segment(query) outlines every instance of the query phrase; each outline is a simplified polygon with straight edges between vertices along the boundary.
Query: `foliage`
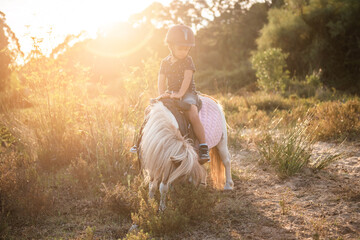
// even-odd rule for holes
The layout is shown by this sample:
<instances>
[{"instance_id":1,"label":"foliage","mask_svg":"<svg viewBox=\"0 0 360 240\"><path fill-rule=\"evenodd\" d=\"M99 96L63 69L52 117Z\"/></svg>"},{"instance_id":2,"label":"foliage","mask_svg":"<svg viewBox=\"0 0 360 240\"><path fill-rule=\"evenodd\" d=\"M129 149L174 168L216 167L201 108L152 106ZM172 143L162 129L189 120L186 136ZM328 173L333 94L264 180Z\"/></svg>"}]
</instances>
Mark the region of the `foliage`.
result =
<instances>
[{"instance_id":1,"label":"foliage","mask_svg":"<svg viewBox=\"0 0 360 240\"><path fill-rule=\"evenodd\" d=\"M195 1L191 0L181 1L176 0L171 2L169 6L164 6L159 3L153 3L141 13L133 15L128 23L118 23L100 31L99 37L93 40L86 40L64 50L63 56L90 68L91 82L121 84L131 67L141 67L141 61L155 55L162 58L170 53L165 45L164 40L168 27L174 24L184 23L196 30L196 47L191 50L190 54L194 59L197 71L195 78L199 75L199 90L213 91L218 89L211 87L215 78L219 88L237 89L255 81L255 75L249 60L250 52L256 49L255 39L259 36L259 31L266 21L267 12L269 7L267 3L256 3L248 8L237 2L216 0L212 1ZM154 62L158 68L160 62Z\"/></svg>"},{"instance_id":2,"label":"foliage","mask_svg":"<svg viewBox=\"0 0 360 240\"><path fill-rule=\"evenodd\" d=\"M10 109L1 113L0 134L0 232L5 232L27 219L33 219L49 210L52 216L58 214L53 204L60 200L50 194L64 195L72 193L71 199L79 199L82 195L71 188L76 185L79 189L101 195L102 204L112 210L113 214L129 220L129 216L145 231L166 237L185 229L195 222L211 219L218 196L208 188L195 188L189 184L175 186L168 194L167 209L163 212L158 212L158 195L154 201L147 199L148 187L140 184L139 178L133 178L138 171L136 159L127 151L133 142L133 136L143 119L143 111L148 103L148 99L157 95L156 84L160 58L169 53L163 43L168 24L182 22L193 26L197 30L197 46L192 52L198 71L197 76L200 89L230 93L218 96L224 107L228 123L231 127L230 139L236 143L245 127L265 129L274 119L282 118L284 127L291 129L277 137L274 133L262 145L263 157L277 168L281 177L293 174L308 163L309 149L306 134L298 127L290 128L290 124L302 121L308 109L317 99L301 99L301 97L319 97L323 79L328 77L328 68L322 76L316 64L303 76L289 80L285 62L286 55L277 49L273 51L280 63L276 65L269 60L263 68L270 73L268 88L287 92L282 96L267 92L243 93L238 89L256 80L249 61L250 52L256 49L255 40L266 19L269 4L255 4L246 9L237 2L213 0L186 5L184 1L174 1L169 8L155 4L144 12L150 16L159 14L157 20L166 22L160 28L156 28L140 14L134 23L119 24L100 34L97 39L80 42L70 47L68 39L48 57L42 54L35 42L34 48L25 65L8 72L13 54L7 50L0 49L0 68L6 65L6 77L2 78L10 88L17 89L15 96L28 102L27 108ZM309 132L315 132L318 139L356 139L359 135L359 104L358 99L346 102L322 103L310 110L314 117L310 123ZM298 26L304 31L305 45L311 42L306 34L309 28L288 10L284 19L289 15L289 28ZM353 16L353 10L343 22L329 25L324 29L331 28L335 38L353 35L342 32L341 23L348 24ZM0 43L8 44L16 39L8 26L0 25L6 27L0 29ZM335 160L338 156L326 156L316 160L312 167L320 170ZM127 239L148 239L150 234L141 232L128 234ZM293 52L282 47L289 53L288 65L294 73ZM302 11L306 16L310 11L310 5L315 9L314 0ZM93 239L95 230L89 227L86 231L88 237ZM318 55L314 54L300 63L314 61ZM203 11L214 14L208 19L202 15ZM273 9L271 14L283 11L285 9ZM298 41L299 36L295 35L288 39ZM324 92L334 98L339 97L331 92ZM349 51L349 59L358 53ZM71 185L64 190L64 180ZM204 21L208 21L208 25L198 28ZM0 17L0 23L5 24L5 17ZM354 62L347 62L346 66L355 66ZM128 39L123 37L129 29ZM2 102L0 108L7 109ZM265 53L259 53L264 59Z\"/></svg>"},{"instance_id":3,"label":"foliage","mask_svg":"<svg viewBox=\"0 0 360 240\"><path fill-rule=\"evenodd\" d=\"M16 121L16 119L9 120L9 116L3 115L0 124L1 128L0 133L0 202L1 206L0 213L0 233L6 234L13 222L22 222L31 219L35 220L50 208L50 197L48 189L44 188L40 180L40 174L38 170L37 165L33 158L32 143L31 134L26 129L25 125Z\"/></svg>"},{"instance_id":4,"label":"foliage","mask_svg":"<svg viewBox=\"0 0 360 240\"><path fill-rule=\"evenodd\" d=\"M147 232L150 232L152 235L159 236L169 235L183 231L192 222L209 218L211 214L211 210L214 207L217 200L215 195L206 188L197 188L189 183L185 184L175 185L173 189L168 192L167 207L164 211L159 212L158 199L147 199L146 195L140 193L139 196L143 196L139 199L140 205L137 213L132 213L132 221Z\"/></svg>"},{"instance_id":5,"label":"foliage","mask_svg":"<svg viewBox=\"0 0 360 240\"><path fill-rule=\"evenodd\" d=\"M261 35L257 41L258 42L259 50L263 51L270 48L280 48L289 54L287 62L291 73L302 78L314 71L323 70L322 81L328 86L343 90L347 90L351 92L355 92L359 90L358 78L359 74L359 50L357 37L359 34L359 25L358 16L360 12L360 2L356 0L342 1L344 0L322 0L300 1L287 0L283 6L278 8L272 8L269 12L268 17L269 21L261 31Z\"/></svg>"},{"instance_id":6,"label":"foliage","mask_svg":"<svg viewBox=\"0 0 360 240\"><path fill-rule=\"evenodd\" d=\"M291 176L295 174L305 167L310 162L311 152L311 143L312 141L311 136L305 133L306 127L306 122L305 124L301 124L294 128L291 128L287 130L277 138L273 137L274 133L269 133L264 141L258 147L259 151L265 162L272 165L278 173L279 177L284 178Z\"/></svg>"},{"instance_id":7,"label":"foliage","mask_svg":"<svg viewBox=\"0 0 360 240\"><path fill-rule=\"evenodd\" d=\"M0 219L0 225L6 226L7 224L15 219L18 221L23 221L30 218L35 219L46 210L50 207L49 196L41 185L38 172L36 168L36 164L24 153L9 149L7 151L0 154L0 198L1 204Z\"/></svg>"},{"instance_id":8,"label":"foliage","mask_svg":"<svg viewBox=\"0 0 360 240\"><path fill-rule=\"evenodd\" d=\"M218 88L232 91L245 86L255 81L255 74L251 67L249 59L251 51L256 49L255 39L259 36L259 31L267 21L267 12L269 7L267 3L255 3L249 8L242 7L238 1L233 4L219 1L219 5L224 7L220 11L220 15L215 17L213 21L210 21L208 25L198 31L197 36L197 44L195 61L199 70L198 78L200 83L201 90L218 90L211 87L216 82Z\"/></svg>"},{"instance_id":9,"label":"foliage","mask_svg":"<svg viewBox=\"0 0 360 240\"><path fill-rule=\"evenodd\" d=\"M327 167L334 162L340 159L342 155L340 154L328 154L324 156L319 156L311 165L311 166L315 171L319 171Z\"/></svg>"},{"instance_id":10,"label":"foliage","mask_svg":"<svg viewBox=\"0 0 360 240\"><path fill-rule=\"evenodd\" d=\"M127 151L133 140L134 128L142 122L142 113L150 96L154 96L157 67L157 61L150 59L144 61L142 67L134 69L126 75L124 82L126 93L115 98L111 95L105 95L105 89L101 86L96 86L98 94L94 96L88 89L90 78L89 69L61 55L56 58L44 56L35 45L28 62L17 73L27 93L28 100L32 103L32 107L27 109L13 109L2 114L0 128L1 157L0 165L1 227L5 230L17 221L13 221L14 217L24 218L37 216L44 212L49 204L47 191L58 191L49 186L49 182L57 181L54 177L59 175L68 181L54 184L59 187L69 182L76 184L83 190L97 192L101 187L101 183L110 184L120 181L125 184L137 170L134 157Z\"/></svg>"},{"instance_id":11,"label":"foliage","mask_svg":"<svg viewBox=\"0 0 360 240\"><path fill-rule=\"evenodd\" d=\"M0 11L0 92L2 92L8 88L10 83L11 67L10 65L13 64L17 54L22 54L18 40L14 33L11 29L6 23L6 19L4 13Z\"/></svg>"},{"instance_id":12,"label":"foliage","mask_svg":"<svg viewBox=\"0 0 360 240\"><path fill-rule=\"evenodd\" d=\"M127 234L125 238L121 239L124 240L145 240L152 239L154 238L150 238L150 235L142 230L141 230L137 232L131 232Z\"/></svg>"},{"instance_id":13,"label":"foliage","mask_svg":"<svg viewBox=\"0 0 360 240\"><path fill-rule=\"evenodd\" d=\"M196 83L197 89L199 89L203 92L211 93L215 93L224 92L222 93L234 92L240 88L248 86L254 82L254 77L253 79L254 72L251 68L250 64L247 62L239 64L239 66L233 70L215 70L210 68L200 71L195 75L196 79Z\"/></svg>"},{"instance_id":14,"label":"foliage","mask_svg":"<svg viewBox=\"0 0 360 240\"><path fill-rule=\"evenodd\" d=\"M230 94L226 96L220 95L217 98L223 106L228 124L234 130L238 130L241 128L261 128L267 126L273 117L283 118L288 121L295 120L307 110L301 109L295 109L301 105L300 101L285 98L276 94L260 91L255 93L244 94L244 96L232 95Z\"/></svg>"},{"instance_id":15,"label":"foliage","mask_svg":"<svg viewBox=\"0 0 360 240\"><path fill-rule=\"evenodd\" d=\"M319 92L324 89L326 89L321 85L323 85L320 80L320 77L318 73L313 73L313 74L305 76L305 81L298 80L294 78L289 84L287 93L285 94L294 94L302 98L308 98L318 96Z\"/></svg>"},{"instance_id":16,"label":"foliage","mask_svg":"<svg viewBox=\"0 0 360 240\"><path fill-rule=\"evenodd\" d=\"M289 72L286 70L287 66L285 61L288 55L287 53L283 53L281 49L277 48L270 48L263 52L257 52L252 58L252 63L253 67L256 71L257 80L260 87L266 91L279 91L284 92L287 88L289 84Z\"/></svg>"},{"instance_id":17,"label":"foliage","mask_svg":"<svg viewBox=\"0 0 360 240\"><path fill-rule=\"evenodd\" d=\"M113 189L109 189L105 184L103 184L104 188L102 190L105 195L104 196L103 200L107 207L108 207L113 211L118 214L126 215L130 216L130 212L135 212L137 206L139 205L138 200L137 192L134 189L134 187L131 188L127 187L120 183L117 183ZM139 187L139 191L143 191L141 185L138 184L134 183Z\"/></svg>"},{"instance_id":18,"label":"foliage","mask_svg":"<svg viewBox=\"0 0 360 240\"><path fill-rule=\"evenodd\" d=\"M345 139L352 140L357 140L360 135L360 102L358 99L354 99L344 102L337 101L320 103L320 104L310 109L309 111L312 116L312 120L309 127L308 131L313 133L317 141L318 140L339 140L341 141Z\"/></svg>"}]
</instances>

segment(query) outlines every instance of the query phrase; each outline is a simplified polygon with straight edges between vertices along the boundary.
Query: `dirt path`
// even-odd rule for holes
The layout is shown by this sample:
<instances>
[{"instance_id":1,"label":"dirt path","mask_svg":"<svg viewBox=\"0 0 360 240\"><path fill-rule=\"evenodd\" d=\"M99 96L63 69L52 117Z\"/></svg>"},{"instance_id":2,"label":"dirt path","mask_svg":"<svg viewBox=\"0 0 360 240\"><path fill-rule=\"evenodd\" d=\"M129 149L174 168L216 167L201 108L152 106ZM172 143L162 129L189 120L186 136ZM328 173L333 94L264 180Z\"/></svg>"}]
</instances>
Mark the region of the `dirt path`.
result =
<instances>
[{"instance_id":1,"label":"dirt path","mask_svg":"<svg viewBox=\"0 0 360 240\"><path fill-rule=\"evenodd\" d=\"M341 152L345 153L344 157L320 172L315 173L308 169L298 175L285 180L280 180L270 168L257 163L259 157L256 152L251 146L239 151L232 151L235 186L234 192L224 192L224 197L215 209L214 214L217 220L215 226L199 226L195 236L188 234L189 239L360 239L360 144L346 143L340 148L334 148L335 144L323 143L317 143L314 148L313 155L315 156L323 152Z\"/></svg>"}]
</instances>

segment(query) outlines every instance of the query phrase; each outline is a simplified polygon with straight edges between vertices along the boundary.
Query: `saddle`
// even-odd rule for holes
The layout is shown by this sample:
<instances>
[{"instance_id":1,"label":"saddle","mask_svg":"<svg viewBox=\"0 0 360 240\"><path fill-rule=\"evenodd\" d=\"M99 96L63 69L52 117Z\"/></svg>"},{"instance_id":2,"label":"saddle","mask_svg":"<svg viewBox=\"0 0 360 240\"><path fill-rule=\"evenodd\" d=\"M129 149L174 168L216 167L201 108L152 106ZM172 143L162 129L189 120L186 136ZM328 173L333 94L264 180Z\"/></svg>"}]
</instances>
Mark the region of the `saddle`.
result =
<instances>
[{"instance_id":1,"label":"saddle","mask_svg":"<svg viewBox=\"0 0 360 240\"><path fill-rule=\"evenodd\" d=\"M196 141L196 137L192 127L184 112L187 111L191 108L191 104L190 104L174 99L164 98L166 99L160 99L160 100L164 105L174 116L178 124L180 132L183 136L192 139L193 144Z\"/></svg>"},{"instance_id":2,"label":"saddle","mask_svg":"<svg viewBox=\"0 0 360 240\"><path fill-rule=\"evenodd\" d=\"M159 101L161 101L168 110L172 113L176 120L178 124L181 135L187 138L191 139L193 144L195 143L197 139L189 120L186 117L184 112L189 110L191 108L191 104L186 103L181 101L177 99L163 98L156 98L150 100L150 104L153 104ZM140 134L139 138L137 142L137 146L140 146L140 143L142 135L142 130L146 123L146 121L144 121L140 130ZM200 100L200 109L201 107L201 102Z\"/></svg>"}]
</instances>

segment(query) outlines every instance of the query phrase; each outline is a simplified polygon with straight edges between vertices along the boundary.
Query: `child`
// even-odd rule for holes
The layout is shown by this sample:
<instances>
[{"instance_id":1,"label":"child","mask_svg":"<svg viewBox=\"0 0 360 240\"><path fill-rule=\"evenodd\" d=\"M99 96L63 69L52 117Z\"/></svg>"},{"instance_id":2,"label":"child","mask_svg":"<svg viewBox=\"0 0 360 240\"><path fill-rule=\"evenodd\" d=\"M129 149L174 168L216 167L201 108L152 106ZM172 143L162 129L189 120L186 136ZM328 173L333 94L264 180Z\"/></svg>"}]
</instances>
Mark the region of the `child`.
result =
<instances>
[{"instance_id":1,"label":"child","mask_svg":"<svg viewBox=\"0 0 360 240\"><path fill-rule=\"evenodd\" d=\"M204 128L199 118L198 112L199 102L199 98L195 89L195 84L193 76L195 71L195 67L191 57L187 55L192 47L195 46L195 37L193 31L188 27L184 25L175 25L168 30L165 41L168 45L171 54L162 60L158 77L158 90L161 98L168 98L179 99L184 102L191 104L190 110L185 113L192 125L196 136L199 141L199 161L201 164L206 163L210 159L206 142Z\"/></svg>"}]
</instances>

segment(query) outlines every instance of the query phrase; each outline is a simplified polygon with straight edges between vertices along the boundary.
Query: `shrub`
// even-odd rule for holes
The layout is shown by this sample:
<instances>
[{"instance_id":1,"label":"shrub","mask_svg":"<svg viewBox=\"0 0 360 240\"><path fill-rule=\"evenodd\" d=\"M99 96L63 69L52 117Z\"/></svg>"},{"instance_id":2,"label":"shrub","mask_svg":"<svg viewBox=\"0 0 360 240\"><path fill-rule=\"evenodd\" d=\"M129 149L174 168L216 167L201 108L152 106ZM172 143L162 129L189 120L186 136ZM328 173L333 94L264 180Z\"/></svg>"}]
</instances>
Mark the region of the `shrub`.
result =
<instances>
[{"instance_id":1,"label":"shrub","mask_svg":"<svg viewBox=\"0 0 360 240\"><path fill-rule=\"evenodd\" d=\"M113 189L109 189L104 183L102 191L105 195L103 199L104 203L108 207L113 211L118 214L126 215L130 216L130 213L135 211L137 205L139 205L135 202L137 201L137 196L135 191L133 191L127 187L126 187L120 183L118 183Z\"/></svg>"},{"instance_id":2,"label":"shrub","mask_svg":"<svg viewBox=\"0 0 360 240\"><path fill-rule=\"evenodd\" d=\"M283 53L281 49L277 48L271 48L267 50L262 52L257 52L252 58L252 66L256 71L257 81L260 87L266 91L280 91L284 92L287 88L289 81L289 72L286 70L287 66L285 61L288 55L287 53Z\"/></svg>"},{"instance_id":3,"label":"shrub","mask_svg":"<svg viewBox=\"0 0 360 240\"><path fill-rule=\"evenodd\" d=\"M346 139L353 140L359 139L360 133L360 101L356 99L350 100L344 103L338 101L332 102L325 102L318 105L310 109L309 112L312 117L308 131L314 133L316 140L342 140Z\"/></svg>"},{"instance_id":4,"label":"shrub","mask_svg":"<svg viewBox=\"0 0 360 240\"><path fill-rule=\"evenodd\" d=\"M289 101L278 94L274 94L262 92L258 92L257 94L254 94L246 98L246 102L247 101L249 106L256 106L256 109L261 110L268 112L271 112L275 110L287 110L293 107L293 102L289 102Z\"/></svg>"},{"instance_id":5,"label":"shrub","mask_svg":"<svg viewBox=\"0 0 360 240\"><path fill-rule=\"evenodd\" d=\"M141 230L137 232L131 232L127 234L125 238L121 239L124 240L144 240L153 239L155 238L150 238L150 235L142 230Z\"/></svg>"},{"instance_id":6,"label":"shrub","mask_svg":"<svg viewBox=\"0 0 360 240\"><path fill-rule=\"evenodd\" d=\"M0 155L0 200L1 204L0 217L1 221L5 221L9 215L11 219L17 218L21 219L34 218L38 216L48 208L49 204L49 197L48 195L41 185L35 162L30 159L26 154L12 150L8 150Z\"/></svg>"},{"instance_id":7,"label":"shrub","mask_svg":"<svg viewBox=\"0 0 360 240\"><path fill-rule=\"evenodd\" d=\"M208 92L233 92L241 88L249 85L255 81L255 74L253 69L251 69L249 62L245 61L240 64L232 70L216 70L212 69L200 71L196 74L197 89L201 91Z\"/></svg>"},{"instance_id":8,"label":"shrub","mask_svg":"<svg viewBox=\"0 0 360 240\"><path fill-rule=\"evenodd\" d=\"M301 124L298 126L287 130L277 138L273 137L274 133L272 135L268 134L266 138L263 142L259 144L258 149L261 155L265 162L270 164L274 167L278 174L280 178L285 178L293 175L300 171L304 167L309 163L311 155L311 136L305 133L306 128L305 124Z\"/></svg>"},{"instance_id":9,"label":"shrub","mask_svg":"<svg viewBox=\"0 0 360 240\"><path fill-rule=\"evenodd\" d=\"M213 209L217 200L216 196L206 188L197 188L188 183L189 184L183 184L177 185L167 194L167 208L163 211L159 212L158 199L151 199L147 201L147 197L139 199L140 203L138 212L132 214L132 221L146 231L156 236L162 236L177 233L183 231L191 222L201 220L208 219L211 214L211 209ZM140 197L143 194L139 194Z\"/></svg>"},{"instance_id":10,"label":"shrub","mask_svg":"<svg viewBox=\"0 0 360 240\"><path fill-rule=\"evenodd\" d=\"M73 160L70 165L68 169L72 176L76 179L77 183L81 188L86 189L90 186L90 184L95 176L96 176L96 171L95 173L96 168L93 164L86 161L80 156L79 157Z\"/></svg>"},{"instance_id":11,"label":"shrub","mask_svg":"<svg viewBox=\"0 0 360 240\"><path fill-rule=\"evenodd\" d=\"M24 220L33 219L41 215L49 206L49 195L42 185L36 162L33 157L30 144L28 143L31 139L28 134L24 129L24 126L20 124L13 118L11 122L5 116L0 123L0 211L0 232L7 230L9 223L16 219L20 221Z\"/></svg>"}]
</instances>

